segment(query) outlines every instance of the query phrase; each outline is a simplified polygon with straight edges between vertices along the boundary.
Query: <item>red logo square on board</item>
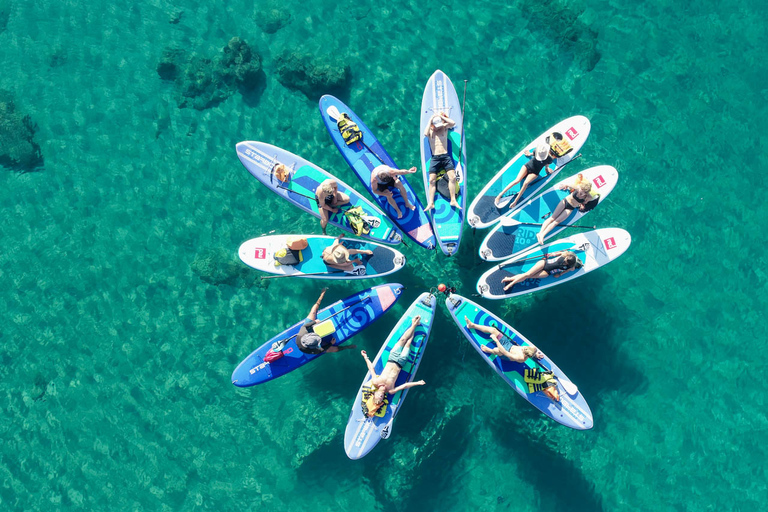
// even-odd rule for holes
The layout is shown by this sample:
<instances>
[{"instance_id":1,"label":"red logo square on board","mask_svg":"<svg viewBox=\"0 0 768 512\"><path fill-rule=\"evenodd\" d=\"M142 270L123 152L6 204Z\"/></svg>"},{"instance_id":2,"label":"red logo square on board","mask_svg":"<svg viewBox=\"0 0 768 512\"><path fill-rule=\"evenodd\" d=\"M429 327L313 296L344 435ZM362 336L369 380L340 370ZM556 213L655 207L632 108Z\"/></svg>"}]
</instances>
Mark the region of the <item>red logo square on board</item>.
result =
<instances>
[{"instance_id":1,"label":"red logo square on board","mask_svg":"<svg viewBox=\"0 0 768 512\"><path fill-rule=\"evenodd\" d=\"M266 255L266 250L263 248L256 248L255 251L255 259L265 259Z\"/></svg>"},{"instance_id":2,"label":"red logo square on board","mask_svg":"<svg viewBox=\"0 0 768 512\"><path fill-rule=\"evenodd\" d=\"M575 128L571 127L565 132L567 137L572 141L579 135L578 132Z\"/></svg>"},{"instance_id":3,"label":"red logo square on board","mask_svg":"<svg viewBox=\"0 0 768 512\"><path fill-rule=\"evenodd\" d=\"M606 248L606 250L610 250L615 248L618 246L617 245L614 238L612 237L604 240L604 244Z\"/></svg>"},{"instance_id":4,"label":"red logo square on board","mask_svg":"<svg viewBox=\"0 0 768 512\"><path fill-rule=\"evenodd\" d=\"M602 175L600 175L594 179L593 182L598 189L605 185L606 183Z\"/></svg>"}]
</instances>

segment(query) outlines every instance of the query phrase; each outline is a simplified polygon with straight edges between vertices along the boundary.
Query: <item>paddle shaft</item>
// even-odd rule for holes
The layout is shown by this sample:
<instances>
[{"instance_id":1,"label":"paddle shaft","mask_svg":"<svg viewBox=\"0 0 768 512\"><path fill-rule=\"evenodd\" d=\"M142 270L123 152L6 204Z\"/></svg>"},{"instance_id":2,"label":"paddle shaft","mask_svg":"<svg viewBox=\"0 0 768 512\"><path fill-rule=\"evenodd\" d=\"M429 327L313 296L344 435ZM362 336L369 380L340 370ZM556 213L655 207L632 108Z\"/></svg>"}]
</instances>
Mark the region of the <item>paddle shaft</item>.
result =
<instances>
[{"instance_id":1,"label":"paddle shaft","mask_svg":"<svg viewBox=\"0 0 768 512\"><path fill-rule=\"evenodd\" d=\"M568 225L563 227L566 228L571 228L592 229L596 229L596 226L572 225ZM519 223L514 225L510 225L508 226L524 225L537 226L541 226L544 224L542 223Z\"/></svg>"},{"instance_id":2,"label":"paddle shaft","mask_svg":"<svg viewBox=\"0 0 768 512\"><path fill-rule=\"evenodd\" d=\"M309 199L313 200L317 203L319 204L317 197L313 197L293 190L289 188L278 185L277 184L277 188L280 188Z\"/></svg>"},{"instance_id":3,"label":"paddle shaft","mask_svg":"<svg viewBox=\"0 0 768 512\"><path fill-rule=\"evenodd\" d=\"M464 136L463 126L464 126L465 107L467 84L468 80L464 79L464 86L462 106L462 113L461 134L462 134L460 143L459 154L458 152L459 158L459 163L463 165L462 156L463 142L465 137Z\"/></svg>"}]
</instances>

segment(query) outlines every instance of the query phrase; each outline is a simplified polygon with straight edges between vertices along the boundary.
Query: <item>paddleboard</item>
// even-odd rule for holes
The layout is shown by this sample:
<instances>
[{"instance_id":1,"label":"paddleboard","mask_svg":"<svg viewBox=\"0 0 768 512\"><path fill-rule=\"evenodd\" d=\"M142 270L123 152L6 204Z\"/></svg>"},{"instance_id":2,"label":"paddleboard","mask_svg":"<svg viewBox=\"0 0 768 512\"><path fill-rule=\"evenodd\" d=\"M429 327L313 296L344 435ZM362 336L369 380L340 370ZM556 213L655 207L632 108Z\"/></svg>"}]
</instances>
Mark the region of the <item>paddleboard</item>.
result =
<instances>
[{"instance_id":1,"label":"paddleboard","mask_svg":"<svg viewBox=\"0 0 768 512\"><path fill-rule=\"evenodd\" d=\"M586 117L578 115L561 121L536 138L506 164L485 186L471 204L467 214L469 224L474 228L483 228L488 227L497 222L502 215L511 213L523 207L527 200L534 197L539 192L577 155L589 136L591 126L589 121ZM505 193L500 203L495 202L496 197L510 183L516 179L522 167L530 158L525 156L526 152L534 152L537 146L553 133L561 134L571 147L571 151L556 160L540 172L539 177L527 187L523 195L512 210L508 206L520 191L521 183L517 184Z\"/></svg>"},{"instance_id":2,"label":"paddleboard","mask_svg":"<svg viewBox=\"0 0 768 512\"><path fill-rule=\"evenodd\" d=\"M481 347L496 348L496 344L487 334L468 328L464 316L468 317L473 324L489 326L493 325L514 343L523 346L531 345L530 341L500 318L477 304L459 295L453 294L446 298L445 304L458 327L472 346L489 366L522 397L543 413L561 424L577 430L585 430L593 428L593 416L585 399L578 389L559 368L545 355L539 362L541 366L529 358L523 363L514 362L506 358L483 352ZM556 378L560 401L553 400L542 391L530 392L524 377L525 369L551 370Z\"/></svg>"},{"instance_id":3,"label":"paddleboard","mask_svg":"<svg viewBox=\"0 0 768 512\"><path fill-rule=\"evenodd\" d=\"M320 214L315 195L318 186L327 179L334 179L338 184L338 190L350 197L350 202L340 207L338 212L330 215L328 223L344 231L354 234L349 220L343 213L352 207L360 206L369 222L370 232L360 237L393 245L401 243L401 236L397 228L379 209L348 185L321 168L302 158L280 148L262 142L246 141L237 144L236 148L239 159L249 172L266 187L304 211L318 218ZM286 182L280 181L272 171L277 163L282 163L292 170Z\"/></svg>"},{"instance_id":4,"label":"paddleboard","mask_svg":"<svg viewBox=\"0 0 768 512\"><path fill-rule=\"evenodd\" d=\"M603 228L592 231L576 234L556 241L541 247L537 246L515 257L497 265L483 274L477 282L477 291L484 297L490 299L504 299L526 294L561 284L582 276L616 259L628 249L631 243L631 235L621 228ZM568 250L574 252L583 265L580 269L569 272L560 277L531 278L516 284L506 292L501 279L528 272L545 254Z\"/></svg>"},{"instance_id":5,"label":"paddleboard","mask_svg":"<svg viewBox=\"0 0 768 512\"><path fill-rule=\"evenodd\" d=\"M370 370L366 375L353 403L345 432L344 445L348 458L355 460L361 458L370 452L381 439L390 437L393 426L393 422L400 409L409 389L399 391L393 395L387 395L388 402L384 416L369 418L363 413L362 406L363 391L370 386L371 375ZM395 345L411 325L412 319L417 315L421 316L420 324L416 329L410 349L408 360L401 370L395 383L395 387L414 380L416 372L423 356L429 337L435 314L437 301L435 296L425 292L420 295L408 309L389 335L372 363L377 375L381 374Z\"/></svg>"},{"instance_id":6,"label":"paddleboard","mask_svg":"<svg viewBox=\"0 0 768 512\"><path fill-rule=\"evenodd\" d=\"M436 240L428 216L423 212L423 208L405 176L400 176L409 201L416 208L412 210L405 207L405 203L398 190L392 191L395 201L403 216L398 219L395 210L390 206L385 197L373 194L371 183L371 174L373 169L383 164L399 169L372 132L358 116L346 105L338 99L330 95L324 95L319 102L319 108L326 127L334 143L348 164L380 207L402 231L420 245L430 250L435 248ZM336 120L342 113L346 113L357 125L363 134L362 140L347 145L338 128Z\"/></svg>"},{"instance_id":7,"label":"paddleboard","mask_svg":"<svg viewBox=\"0 0 768 512\"><path fill-rule=\"evenodd\" d=\"M455 169L457 183L456 200L461 208L451 207L447 176L438 181L438 189L434 198L434 209L429 212L437 242L444 254L449 256L457 252L461 239L466 201L466 147L464 139L461 103L450 79L442 71L438 70L429 79L424 91L421 107L420 138L422 168L427 202L430 201L429 169L432 155L429 138L424 133L434 114L442 111L457 124L448 131L448 152L452 158Z\"/></svg>"},{"instance_id":8,"label":"paddleboard","mask_svg":"<svg viewBox=\"0 0 768 512\"><path fill-rule=\"evenodd\" d=\"M261 384L282 376L318 358L324 354L308 354L299 350L295 337L306 320L302 320L273 337L254 351L239 364L232 374L232 383L240 388ZM331 318L335 332L336 344L341 345L370 325L390 308L399 298L403 289L402 284L386 284L367 289L337 302L317 312L318 323ZM286 339L290 340L284 345L282 357L270 362L264 360L265 356L275 342Z\"/></svg>"},{"instance_id":9,"label":"paddleboard","mask_svg":"<svg viewBox=\"0 0 768 512\"><path fill-rule=\"evenodd\" d=\"M592 182L592 192L600 194L598 204L604 201L615 186L618 179L618 172L611 166L604 165L591 168L569 177L553 186L539 196L527 202L523 208L508 216L503 217L493 228L484 239L479 250L480 258L489 261L500 261L517 255L538 244L536 237L543 223L555 209L560 201L571 193L560 188L570 186L577 180L579 175ZM571 225L575 224L590 212L574 209L567 218L548 233L545 240L556 235Z\"/></svg>"},{"instance_id":10,"label":"paddleboard","mask_svg":"<svg viewBox=\"0 0 768 512\"><path fill-rule=\"evenodd\" d=\"M350 255L350 259L360 259L363 265L357 265L355 270L347 272L329 267L323 262L322 253L324 249L334 244L336 238L329 236L307 235L271 235L248 240L239 247L239 257L248 266L261 271L279 275L325 279L362 279L386 276L402 268L406 260L405 256L397 250L375 243L342 237L341 241L347 249L364 251L369 249L373 254ZM301 261L293 265L280 264L275 258L275 253L286 249L288 238L305 238L308 244L307 248L301 250Z\"/></svg>"}]
</instances>

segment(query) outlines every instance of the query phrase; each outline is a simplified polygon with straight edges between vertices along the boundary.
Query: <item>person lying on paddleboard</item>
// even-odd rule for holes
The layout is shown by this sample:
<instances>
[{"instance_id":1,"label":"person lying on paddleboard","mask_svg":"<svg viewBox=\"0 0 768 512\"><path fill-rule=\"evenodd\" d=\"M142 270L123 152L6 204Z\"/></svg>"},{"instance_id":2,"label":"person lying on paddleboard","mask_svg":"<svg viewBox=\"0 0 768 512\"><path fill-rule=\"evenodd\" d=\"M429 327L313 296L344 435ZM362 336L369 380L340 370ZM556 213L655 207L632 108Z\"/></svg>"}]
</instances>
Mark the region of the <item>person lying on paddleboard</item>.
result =
<instances>
[{"instance_id":1,"label":"person lying on paddleboard","mask_svg":"<svg viewBox=\"0 0 768 512\"><path fill-rule=\"evenodd\" d=\"M545 256L530 269L527 272L503 278L501 283L508 283L504 288L505 291L511 289L514 285L531 278L540 278L553 277L558 278L571 271L581 268L583 264L573 252L569 251L559 251Z\"/></svg>"},{"instance_id":2,"label":"person lying on paddleboard","mask_svg":"<svg viewBox=\"0 0 768 512\"><path fill-rule=\"evenodd\" d=\"M424 210L425 212L434 209L434 199L437 189L438 171L445 170L449 181L450 205L456 208L461 208L456 200L456 189L457 183L454 164L451 156L448 151L448 144L447 137L449 129L454 127L456 123L443 112L439 112L434 115L426 127L424 134L429 140L432 156L429 169L429 191L428 204Z\"/></svg>"},{"instance_id":3,"label":"person lying on paddleboard","mask_svg":"<svg viewBox=\"0 0 768 512\"><path fill-rule=\"evenodd\" d=\"M481 350L485 353L505 357L511 361L521 363L525 362L529 358L541 359L545 355L533 345L521 346L515 344L495 327L476 324L472 323L466 315L464 318L468 328L488 334L496 345L496 348L491 349L484 345L481 346Z\"/></svg>"},{"instance_id":4,"label":"person lying on paddleboard","mask_svg":"<svg viewBox=\"0 0 768 512\"><path fill-rule=\"evenodd\" d=\"M572 191L557 206L551 216L544 221L537 236L538 244L543 245L543 241L547 234L561 222L570 216L573 210L578 209L585 212L587 204L593 199L591 192L592 186L590 181L586 180L579 174L578 178L572 187L562 184L558 186L558 189Z\"/></svg>"},{"instance_id":5,"label":"person lying on paddleboard","mask_svg":"<svg viewBox=\"0 0 768 512\"><path fill-rule=\"evenodd\" d=\"M494 203L499 204L504 194L515 185L522 182L521 188L509 206L510 209L514 208L518 201L522 196L524 192L530 184L539 178L539 174L542 169L546 167L554 160L550 152L550 145L545 142L541 142L537 147L534 153L525 152L525 156L529 157L529 161L522 166L517 177L513 182L506 186L496 198ZM547 175L551 171L547 169Z\"/></svg>"},{"instance_id":6,"label":"person lying on paddleboard","mask_svg":"<svg viewBox=\"0 0 768 512\"><path fill-rule=\"evenodd\" d=\"M371 172L371 188L374 194L386 197L389 204L395 211L398 218L402 218L402 213L398 207L394 198L392 189L395 188L399 191L407 208L413 211L416 207L409 202L405 189L399 178L400 175L408 174L412 174L416 172L416 167L412 167L408 170L403 170L395 169L386 165L379 165Z\"/></svg>"},{"instance_id":7,"label":"person lying on paddleboard","mask_svg":"<svg viewBox=\"0 0 768 512\"><path fill-rule=\"evenodd\" d=\"M407 388L424 385L426 381L408 382L396 387L394 385L402 368L406 363L409 357L411 341L413 341L416 328L420 323L420 316L416 315L412 320L412 324L395 345L391 351L387 362L380 375L376 375L374 366L369 359L365 350L360 351L373 378L369 382L372 394L365 402L364 411L368 417L373 417L385 402L384 400L387 394L393 394Z\"/></svg>"},{"instance_id":8,"label":"person lying on paddleboard","mask_svg":"<svg viewBox=\"0 0 768 512\"><path fill-rule=\"evenodd\" d=\"M324 236L326 233L326 227L328 223L330 215L338 212L340 206L350 202L349 196L338 191L338 184L336 180L332 179L326 179L316 188L316 199L318 204L322 231Z\"/></svg>"},{"instance_id":9,"label":"person lying on paddleboard","mask_svg":"<svg viewBox=\"0 0 768 512\"><path fill-rule=\"evenodd\" d=\"M350 259L350 255L356 255L360 254L373 255L373 251L367 250L347 249L340 240L343 235L339 235L331 246L324 249L322 254L322 258L325 264L332 268L353 273L360 267L365 268L364 263L359 258Z\"/></svg>"},{"instance_id":10,"label":"person lying on paddleboard","mask_svg":"<svg viewBox=\"0 0 768 512\"><path fill-rule=\"evenodd\" d=\"M316 354L338 352L343 350L356 348L356 345L342 346L335 346L336 339L332 334L322 337L318 334L314 332L313 327L318 323L316 318L318 309L325 294L328 288L323 288L318 299L311 309L306 321L296 336L296 342L298 347L301 352L309 354Z\"/></svg>"}]
</instances>

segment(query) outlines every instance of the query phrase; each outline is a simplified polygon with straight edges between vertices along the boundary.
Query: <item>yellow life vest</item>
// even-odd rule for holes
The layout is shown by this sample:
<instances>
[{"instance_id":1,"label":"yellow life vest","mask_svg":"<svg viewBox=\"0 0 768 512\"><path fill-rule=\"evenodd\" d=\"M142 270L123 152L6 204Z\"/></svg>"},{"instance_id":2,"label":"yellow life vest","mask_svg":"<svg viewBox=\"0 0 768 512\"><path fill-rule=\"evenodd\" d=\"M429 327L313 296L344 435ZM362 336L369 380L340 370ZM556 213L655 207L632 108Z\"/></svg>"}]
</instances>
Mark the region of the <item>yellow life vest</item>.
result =
<instances>
[{"instance_id":1,"label":"yellow life vest","mask_svg":"<svg viewBox=\"0 0 768 512\"><path fill-rule=\"evenodd\" d=\"M558 158L564 156L569 153L574 149L569 142L559 132L554 132L548 137L548 141L550 145L550 152L554 158Z\"/></svg>"},{"instance_id":2,"label":"yellow life vest","mask_svg":"<svg viewBox=\"0 0 768 512\"><path fill-rule=\"evenodd\" d=\"M338 128L346 144L349 145L363 138L363 134L356 123L353 122L347 113L341 113L337 123Z\"/></svg>"},{"instance_id":3,"label":"yellow life vest","mask_svg":"<svg viewBox=\"0 0 768 512\"><path fill-rule=\"evenodd\" d=\"M362 410L366 417L382 417L386 414L388 402L388 396L385 394L382 404L378 405L374 403L374 395L377 390L377 388L372 384L363 390L362 403Z\"/></svg>"}]
</instances>

